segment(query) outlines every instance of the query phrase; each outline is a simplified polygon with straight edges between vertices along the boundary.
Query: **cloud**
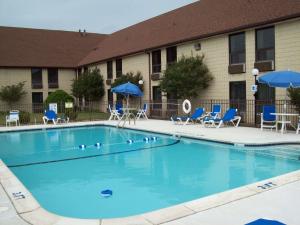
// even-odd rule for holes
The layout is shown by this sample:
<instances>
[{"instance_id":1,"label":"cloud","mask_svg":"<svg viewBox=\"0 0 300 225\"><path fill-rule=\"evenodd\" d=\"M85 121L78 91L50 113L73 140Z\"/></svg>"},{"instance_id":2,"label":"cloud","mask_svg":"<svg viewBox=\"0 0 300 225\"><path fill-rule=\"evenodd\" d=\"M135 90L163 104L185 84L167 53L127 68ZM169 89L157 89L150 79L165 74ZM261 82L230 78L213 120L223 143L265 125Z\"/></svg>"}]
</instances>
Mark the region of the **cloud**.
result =
<instances>
[{"instance_id":1,"label":"cloud","mask_svg":"<svg viewBox=\"0 0 300 225\"><path fill-rule=\"evenodd\" d=\"M90 32L105 33L111 33L144 20L179 7L197 1L195 0L154 0L150 1L144 0L112 0L108 1L90 0L53 0L49 1L31 0L0 0L0 26L6 26L25 27L36 28L53 29L77 31L79 29L85 29Z\"/></svg>"}]
</instances>

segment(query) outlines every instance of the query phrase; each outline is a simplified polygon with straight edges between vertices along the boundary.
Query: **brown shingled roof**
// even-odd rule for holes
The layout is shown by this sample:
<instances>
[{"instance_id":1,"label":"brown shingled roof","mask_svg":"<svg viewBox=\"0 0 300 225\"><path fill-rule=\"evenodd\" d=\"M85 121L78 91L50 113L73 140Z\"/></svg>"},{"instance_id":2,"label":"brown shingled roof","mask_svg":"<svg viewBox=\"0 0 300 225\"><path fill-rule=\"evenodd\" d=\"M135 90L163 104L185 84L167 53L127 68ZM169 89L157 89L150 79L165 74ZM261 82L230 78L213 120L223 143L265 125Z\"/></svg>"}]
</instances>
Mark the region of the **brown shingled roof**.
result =
<instances>
[{"instance_id":1,"label":"brown shingled roof","mask_svg":"<svg viewBox=\"0 0 300 225\"><path fill-rule=\"evenodd\" d=\"M153 18L119 31L112 34L98 45L97 49L89 53L78 65L83 65L103 61L111 58L123 56L167 45L195 39L199 38L203 38L215 35L239 30L293 18L300 17L300 1L296 0L201 0L196 2L162 15Z\"/></svg>"},{"instance_id":2,"label":"brown shingled roof","mask_svg":"<svg viewBox=\"0 0 300 225\"><path fill-rule=\"evenodd\" d=\"M77 67L79 61L87 55L97 44L104 39L108 35L89 33L85 36L83 36L78 32L59 31L35 29L6 27L0 27L0 67L48 67L71 68Z\"/></svg>"}]
</instances>

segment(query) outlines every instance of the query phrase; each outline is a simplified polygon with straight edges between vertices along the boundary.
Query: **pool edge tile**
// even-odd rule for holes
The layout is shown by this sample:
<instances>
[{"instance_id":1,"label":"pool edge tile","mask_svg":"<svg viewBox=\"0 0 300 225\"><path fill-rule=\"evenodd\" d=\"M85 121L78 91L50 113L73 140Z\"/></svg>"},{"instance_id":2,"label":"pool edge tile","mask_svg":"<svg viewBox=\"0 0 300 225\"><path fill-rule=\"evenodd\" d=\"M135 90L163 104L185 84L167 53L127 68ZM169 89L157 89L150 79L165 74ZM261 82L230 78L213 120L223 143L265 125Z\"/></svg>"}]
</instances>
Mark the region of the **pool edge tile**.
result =
<instances>
[{"instance_id":1,"label":"pool edge tile","mask_svg":"<svg viewBox=\"0 0 300 225\"><path fill-rule=\"evenodd\" d=\"M136 216L127 217L121 218L103 219L102 218L101 225L153 225L153 223L152 223L141 216L139 215Z\"/></svg>"},{"instance_id":2,"label":"pool edge tile","mask_svg":"<svg viewBox=\"0 0 300 225\"><path fill-rule=\"evenodd\" d=\"M179 204L177 205L176 205L158 210L157 210L142 214L141 216L145 218L146 220L155 225L165 223L174 220L184 217L194 214L195 214L195 211L191 210L191 209L184 206L184 204Z\"/></svg>"},{"instance_id":3,"label":"pool edge tile","mask_svg":"<svg viewBox=\"0 0 300 225\"><path fill-rule=\"evenodd\" d=\"M246 198L254 195L258 193L245 187L240 187L235 189L234 189L216 194L205 197L191 201L184 203L183 204L194 211L199 212L213 208L218 207L225 204L245 198Z\"/></svg>"}]
</instances>

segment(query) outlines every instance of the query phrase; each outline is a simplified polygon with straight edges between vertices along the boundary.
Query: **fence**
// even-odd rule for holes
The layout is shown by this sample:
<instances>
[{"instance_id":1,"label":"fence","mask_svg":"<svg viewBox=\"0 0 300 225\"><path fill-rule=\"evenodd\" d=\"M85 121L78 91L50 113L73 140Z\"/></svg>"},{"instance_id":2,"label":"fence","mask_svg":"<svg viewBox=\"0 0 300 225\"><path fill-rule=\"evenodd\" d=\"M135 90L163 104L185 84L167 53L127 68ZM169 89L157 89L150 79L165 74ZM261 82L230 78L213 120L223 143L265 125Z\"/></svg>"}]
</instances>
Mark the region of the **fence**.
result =
<instances>
[{"instance_id":1,"label":"fence","mask_svg":"<svg viewBox=\"0 0 300 225\"><path fill-rule=\"evenodd\" d=\"M242 118L241 124L245 126L254 126L260 123L260 114L262 111L262 106L268 104L275 104L277 113L278 112L298 113L297 108L288 101L281 100L271 101L264 101L244 100L211 99L209 100L196 100L192 102L192 112L198 107L204 107L206 111L211 111L213 104L221 104L223 114L228 108L238 108L238 113ZM109 117L108 106L109 102L86 102L85 105L77 105L72 109L65 109L64 103L58 103L58 113L60 114L73 113L72 121L89 121L104 120ZM148 114L150 118L157 119L165 119L169 120L172 115L185 115L182 109L182 100L176 100L156 101L154 100L142 101L137 100L130 102L130 107L142 108L144 103L148 103L149 107ZM0 105L0 125L5 125L5 115L7 115L8 111L12 109L17 109L21 111L28 112L30 119L23 122L23 123L41 123L43 114L47 107L45 104L21 104L10 107L6 105ZM294 117L292 122L296 123L298 118ZM111 105L116 105L112 102L110 102ZM283 108L286 102L286 109Z\"/></svg>"}]
</instances>

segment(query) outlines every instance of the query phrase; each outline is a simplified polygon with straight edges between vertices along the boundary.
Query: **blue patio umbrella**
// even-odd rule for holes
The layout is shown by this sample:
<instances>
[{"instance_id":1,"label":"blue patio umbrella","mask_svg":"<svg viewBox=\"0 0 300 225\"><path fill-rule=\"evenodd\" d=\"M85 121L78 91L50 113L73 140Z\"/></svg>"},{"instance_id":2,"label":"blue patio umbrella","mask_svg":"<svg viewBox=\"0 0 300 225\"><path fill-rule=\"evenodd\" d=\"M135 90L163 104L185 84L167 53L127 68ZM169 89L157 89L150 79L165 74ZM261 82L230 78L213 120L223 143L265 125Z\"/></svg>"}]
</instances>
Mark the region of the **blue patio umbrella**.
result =
<instances>
[{"instance_id":1,"label":"blue patio umbrella","mask_svg":"<svg viewBox=\"0 0 300 225\"><path fill-rule=\"evenodd\" d=\"M111 89L112 92L115 93L121 94L125 96L127 101L127 108L128 106L128 100L129 96L143 97L143 93L138 86L129 82L126 83L122 84Z\"/></svg>"},{"instance_id":2,"label":"blue patio umbrella","mask_svg":"<svg viewBox=\"0 0 300 225\"><path fill-rule=\"evenodd\" d=\"M269 72L265 74L258 78L258 82L264 84L266 84L271 87L286 88L300 88L300 73L298 72L287 70L283 71L277 71ZM286 110L286 102L284 105L284 110ZM286 99L287 95L287 93L285 97Z\"/></svg>"},{"instance_id":3,"label":"blue patio umbrella","mask_svg":"<svg viewBox=\"0 0 300 225\"><path fill-rule=\"evenodd\" d=\"M300 73L298 72L291 71L287 70L288 71L277 71L269 72L258 78L258 82L261 83L266 84L271 87L288 88L299 88L300 86Z\"/></svg>"}]
</instances>

